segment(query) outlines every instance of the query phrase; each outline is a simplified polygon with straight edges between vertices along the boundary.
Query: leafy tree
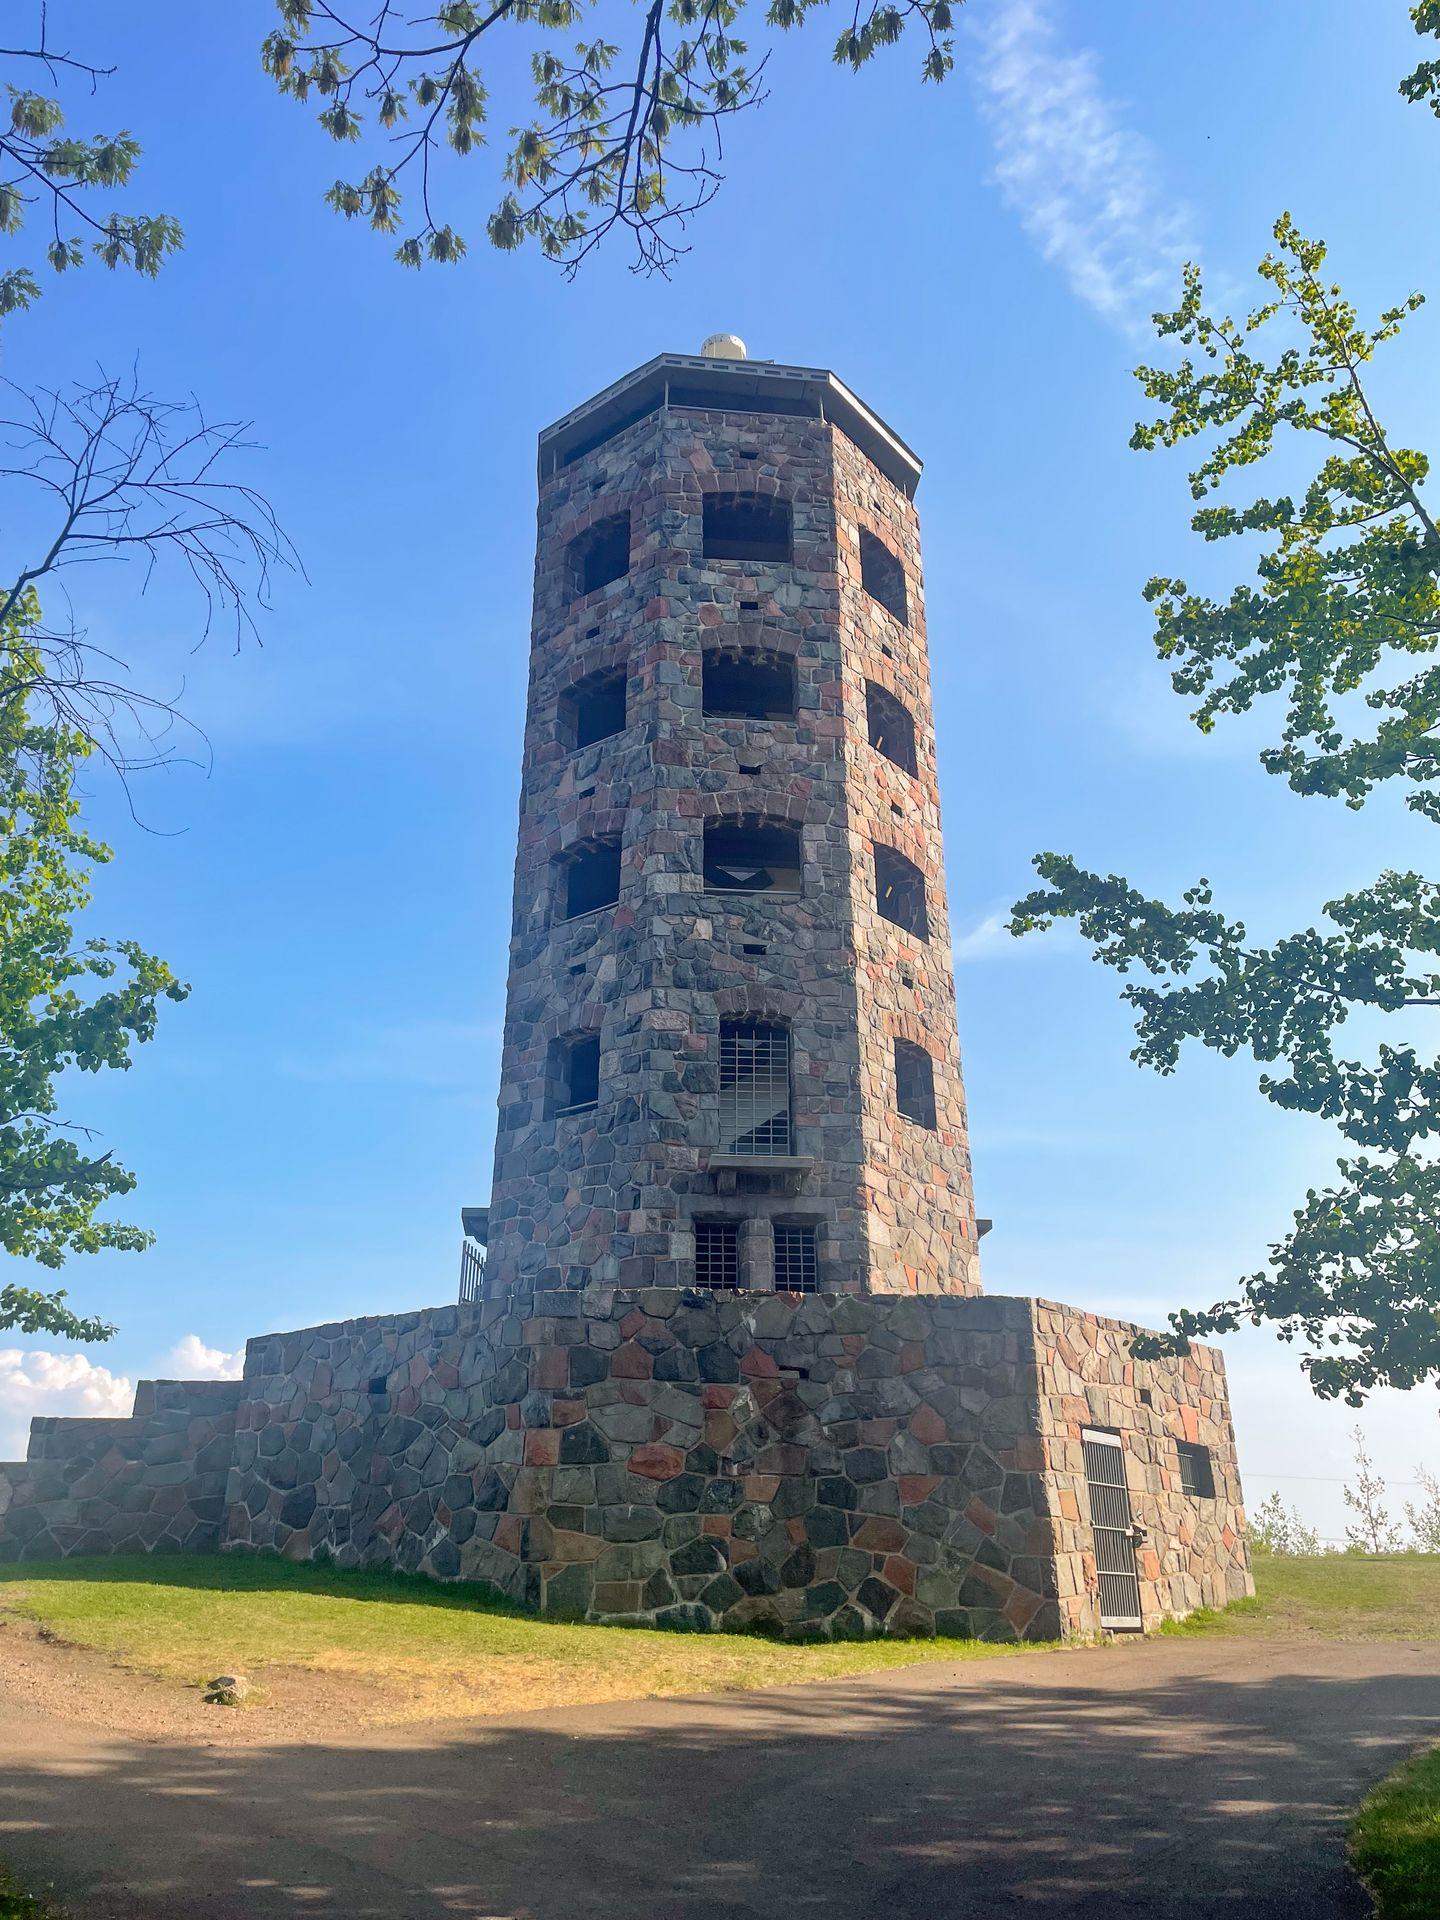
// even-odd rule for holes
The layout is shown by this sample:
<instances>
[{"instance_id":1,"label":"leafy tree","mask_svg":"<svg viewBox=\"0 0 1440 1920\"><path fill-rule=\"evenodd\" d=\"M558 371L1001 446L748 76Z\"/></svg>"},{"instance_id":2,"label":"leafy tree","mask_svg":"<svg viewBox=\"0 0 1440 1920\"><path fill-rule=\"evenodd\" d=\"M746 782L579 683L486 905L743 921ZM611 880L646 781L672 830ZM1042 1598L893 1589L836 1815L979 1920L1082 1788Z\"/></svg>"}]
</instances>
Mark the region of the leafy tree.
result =
<instances>
[{"instance_id":1,"label":"leafy tree","mask_svg":"<svg viewBox=\"0 0 1440 1920\"><path fill-rule=\"evenodd\" d=\"M1202 731L1273 696L1286 703L1279 738L1260 758L1299 795L1339 797L1356 809L1389 783L1423 819L1440 822L1440 664L1440 534L1425 497L1427 457L1394 441L1377 416L1363 378L1374 354L1422 303L1414 293L1367 326L1324 272L1325 246L1300 234L1286 215L1259 270L1270 296L1241 323L1206 310L1199 269L1187 267L1180 306L1156 317L1157 332L1188 350L1176 368L1140 367L1136 376L1160 413L1131 437L1137 450L1205 442L1189 484L1198 505L1190 525L1208 543L1259 535L1256 578L1216 601L1165 575L1148 582L1159 653ZM1440 1062L1404 1040L1383 1043L1369 1062L1342 1056L1338 1032L1357 1009L1385 1015L1440 1005L1440 885L1417 872L1383 872L1370 887L1324 904L1325 922L1265 944L1219 908L1202 878L1175 908L1054 852L1034 861L1043 884L1015 905L1010 929L1019 934L1073 918L1103 964L1162 984L1130 983L1121 995L1136 1012L1136 1061L1169 1074L1188 1040L1262 1062L1261 1091L1279 1107L1330 1118L1353 1148L1328 1186L1310 1191L1265 1270L1242 1279L1235 1298L1170 1315L1172 1334L1138 1344L1137 1353L1184 1352L1191 1337L1267 1322L1311 1349L1302 1362L1317 1394L1358 1404L1375 1384L1407 1387L1440 1374L1440 1164L1423 1150L1440 1125ZM1212 498L1228 478L1277 457L1282 440L1295 455L1314 450L1304 488L1227 505Z\"/></svg>"},{"instance_id":2,"label":"leafy tree","mask_svg":"<svg viewBox=\"0 0 1440 1920\"><path fill-rule=\"evenodd\" d=\"M1253 1542L1266 1551L1280 1556L1313 1556L1322 1552L1318 1533L1307 1526L1296 1508L1287 1508L1276 1491L1264 1501L1250 1518L1250 1535Z\"/></svg>"},{"instance_id":3,"label":"leafy tree","mask_svg":"<svg viewBox=\"0 0 1440 1920\"><path fill-rule=\"evenodd\" d=\"M48 38L48 10L42 0L29 8L33 29L13 28L22 44L0 48L0 61L8 62L9 125L0 124L0 235L18 236L37 207L43 211L48 237L37 243L41 256L56 273L78 268L91 254L112 269L123 265L152 277L167 256L182 244L181 226L170 216L123 210L112 197L129 185L142 149L129 131L76 135L68 130L63 93L78 87L92 94L113 71L61 50ZM33 265L24 263L0 271L0 317L31 305L41 294ZM52 90L39 90L33 83L44 80Z\"/></svg>"},{"instance_id":4,"label":"leafy tree","mask_svg":"<svg viewBox=\"0 0 1440 1920\"><path fill-rule=\"evenodd\" d=\"M25 636L38 621L38 604L30 590L5 619L0 664L0 1246L54 1269L72 1252L145 1248L152 1236L136 1227L96 1218L103 1203L134 1188L135 1178L109 1154L90 1151L90 1130L60 1121L57 1078L66 1070L128 1069L132 1047L153 1037L160 1000L182 1001L187 992L167 965L130 940L76 939L74 922L89 903L92 870L113 856L78 824L77 776L92 749L82 732L33 715L45 671L39 649ZM67 1307L63 1290L47 1294L19 1284L0 1285L0 1327L96 1340L114 1331L97 1320L80 1318Z\"/></svg>"},{"instance_id":5,"label":"leafy tree","mask_svg":"<svg viewBox=\"0 0 1440 1920\"><path fill-rule=\"evenodd\" d=\"M1366 1451L1362 1429L1357 1425L1352 1432L1355 1455L1355 1484L1345 1484L1342 1490L1345 1503L1357 1517L1355 1524L1345 1526L1349 1552L1376 1554L1398 1551L1401 1539L1385 1505L1386 1485Z\"/></svg>"},{"instance_id":6,"label":"leafy tree","mask_svg":"<svg viewBox=\"0 0 1440 1920\"><path fill-rule=\"evenodd\" d=\"M1400 92L1413 103L1427 103L1440 118L1440 60L1426 58L1401 83ZM1440 0L1420 0L1411 9L1411 18L1418 35L1440 39Z\"/></svg>"},{"instance_id":7,"label":"leafy tree","mask_svg":"<svg viewBox=\"0 0 1440 1920\"><path fill-rule=\"evenodd\" d=\"M750 63L740 0L646 0L625 46L596 33L591 0L454 0L411 21L390 4L356 6L338 0L276 0L280 23L263 42L262 63L283 93L301 102L319 101L319 125L339 144L369 144L363 170L335 182L326 197L337 211L399 241L395 257L408 266L459 260L467 245L438 204L444 161L470 156L485 145L491 98L479 63L506 33L540 41L529 57L532 104L517 101L500 171L505 185L485 227L491 243L508 251L534 239L546 256L573 269L614 228L630 231L640 269L665 271L682 250L675 236L720 187L724 123L764 100L765 55ZM922 78L939 82L951 70L954 0L860 0L833 45L833 59L856 70L914 25L922 36ZM797 29L822 0L770 0L764 19L770 30Z\"/></svg>"}]
</instances>

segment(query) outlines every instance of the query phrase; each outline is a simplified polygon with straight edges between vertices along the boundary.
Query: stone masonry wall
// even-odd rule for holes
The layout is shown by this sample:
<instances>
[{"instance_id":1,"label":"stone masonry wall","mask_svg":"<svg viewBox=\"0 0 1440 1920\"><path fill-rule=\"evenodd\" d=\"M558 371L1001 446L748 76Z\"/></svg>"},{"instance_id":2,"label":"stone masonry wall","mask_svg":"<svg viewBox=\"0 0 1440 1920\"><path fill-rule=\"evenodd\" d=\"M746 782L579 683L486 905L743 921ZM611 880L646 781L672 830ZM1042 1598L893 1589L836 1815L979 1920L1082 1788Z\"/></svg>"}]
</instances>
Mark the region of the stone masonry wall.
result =
<instances>
[{"instance_id":1,"label":"stone masonry wall","mask_svg":"<svg viewBox=\"0 0 1440 1920\"><path fill-rule=\"evenodd\" d=\"M751 1627L798 1637L887 1633L1022 1638L1090 1636L1098 1630L1095 1568L1080 1436L1085 1425L1111 1427L1123 1440L1135 1519L1148 1531L1140 1563L1144 1624L1251 1591L1223 1370L1213 1350L1149 1366L1128 1359L1130 1328L1042 1301L990 1298L713 1294L593 1284L252 1339L243 1383L141 1383L131 1420L35 1420L28 1463L0 1467L0 1559L228 1547L482 1581L549 1615L698 1627ZM1176 1441L1210 1447L1214 1498L1180 1490Z\"/></svg>"},{"instance_id":2,"label":"stone masonry wall","mask_svg":"<svg viewBox=\"0 0 1440 1920\"><path fill-rule=\"evenodd\" d=\"M0 1557L50 1560L78 1555L172 1551L193 1553L216 1550L221 1536L226 1487L241 1383L161 1381L139 1382L132 1417L103 1419L40 1417L32 1421L28 1461L0 1464Z\"/></svg>"},{"instance_id":3,"label":"stone masonry wall","mask_svg":"<svg viewBox=\"0 0 1440 1920\"><path fill-rule=\"evenodd\" d=\"M1087 1425L1122 1434L1132 1508L1149 1535L1138 1551L1142 1616L1147 1626L1162 1618L1182 1616L1200 1606L1220 1606L1254 1591L1236 1450L1222 1353L1198 1344L1183 1358L1158 1362L1136 1361L1128 1345L1140 1328L1049 1302L1034 1302L1039 1400L1056 1533L1057 1578L1065 1632L1085 1636L1098 1630L1094 1557L1081 1435ZM1180 1489L1177 1441L1206 1447L1214 1481L1214 1497L1195 1498Z\"/></svg>"}]
</instances>

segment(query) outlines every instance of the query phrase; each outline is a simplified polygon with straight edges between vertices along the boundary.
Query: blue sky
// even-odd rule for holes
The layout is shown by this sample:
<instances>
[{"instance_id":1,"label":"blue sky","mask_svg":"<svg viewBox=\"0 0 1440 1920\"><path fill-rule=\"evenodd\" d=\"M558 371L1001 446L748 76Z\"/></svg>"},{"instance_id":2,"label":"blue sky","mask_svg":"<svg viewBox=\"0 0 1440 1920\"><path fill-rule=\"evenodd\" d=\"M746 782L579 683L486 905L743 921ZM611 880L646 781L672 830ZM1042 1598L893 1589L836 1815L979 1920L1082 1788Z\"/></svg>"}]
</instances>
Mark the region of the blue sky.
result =
<instances>
[{"instance_id":1,"label":"blue sky","mask_svg":"<svg viewBox=\"0 0 1440 1920\"><path fill-rule=\"evenodd\" d=\"M1154 659L1140 586L1152 570L1229 580L1188 536L1182 462L1127 451L1147 316L1190 255L1242 303L1280 210L1329 239L1336 272L1366 305L1440 282L1434 226L1414 216L1433 196L1440 128L1395 94L1418 51L1400 0L1359 11L1345 0L1157 8L1145 0L971 0L948 85L921 89L918 46L901 45L859 77L831 68L824 15L773 54L769 104L730 128L726 185L669 281L637 278L616 243L569 283L537 258L495 256L479 240L495 177L484 156L453 175L454 217L478 244L460 269L408 274L320 203L341 163L306 111L275 98L255 55L271 11L259 0L200 10L168 0L121 11L76 0L51 14L60 37L116 64L92 123L130 126L147 148L135 203L179 214L188 247L153 285L86 269L6 328L5 372L27 385L137 360L148 385L255 424L251 475L275 500L309 573L279 581L262 648L194 647L195 607L176 586L117 575L76 580L77 610L206 729L213 767L158 776L139 789L144 831L102 779L93 806L120 857L99 884L94 929L140 936L195 985L129 1075L79 1083L71 1103L141 1176L128 1210L160 1236L149 1254L72 1263L66 1281L122 1333L87 1356L19 1340L0 1357L0 1452L18 1445L28 1413L118 1406L134 1377L235 1350L259 1330L439 1301L454 1291L460 1204L488 1196L526 661L537 430L651 354L733 328L759 357L832 367L917 447L957 977L989 1290L1043 1294L1144 1320L1218 1296L1263 1256L1336 1148L1326 1127L1274 1113L1254 1092L1255 1068L1195 1053L1167 1080L1139 1073L1114 981L1069 937L1013 944L998 928L1038 849L1059 848L1170 896L1201 873L1263 935L1306 923L1316 904L1390 865L1434 859L1423 830L1386 801L1363 814L1293 797L1255 764L1256 727L1199 738ZM1251 1503L1277 1485L1335 1535L1353 1415L1312 1400L1289 1350L1256 1333L1226 1343ZM1435 309L1424 310L1377 377L1389 418L1414 444L1440 444ZM1363 1424L1394 1479L1440 1461L1433 1390L1373 1400ZM496 128L515 111L497 78Z\"/></svg>"}]
</instances>

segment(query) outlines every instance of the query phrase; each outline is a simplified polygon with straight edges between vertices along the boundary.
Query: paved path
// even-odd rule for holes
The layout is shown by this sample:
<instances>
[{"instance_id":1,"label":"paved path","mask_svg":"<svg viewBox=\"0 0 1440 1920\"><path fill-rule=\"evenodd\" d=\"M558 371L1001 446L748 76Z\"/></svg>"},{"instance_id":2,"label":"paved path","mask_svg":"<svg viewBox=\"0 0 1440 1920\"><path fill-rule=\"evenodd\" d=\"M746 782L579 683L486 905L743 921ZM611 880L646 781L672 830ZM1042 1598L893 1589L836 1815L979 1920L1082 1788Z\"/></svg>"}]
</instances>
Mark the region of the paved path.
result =
<instances>
[{"instance_id":1,"label":"paved path","mask_svg":"<svg viewBox=\"0 0 1440 1920\"><path fill-rule=\"evenodd\" d=\"M0 1851L31 1886L52 1881L80 1920L326 1915L356 1920L752 1920L968 1920L1015 1914L1032 1919L1359 1920L1369 1909L1343 1864L1346 1812L1365 1788L1421 1742L1440 1738L1440 1646L1170 1640L1120 1649L917 1667L855 1681L748 1695L593 1708L321 1744L212 1747L116 1738L0 1700Z\"/></svg>"}]
</instances>

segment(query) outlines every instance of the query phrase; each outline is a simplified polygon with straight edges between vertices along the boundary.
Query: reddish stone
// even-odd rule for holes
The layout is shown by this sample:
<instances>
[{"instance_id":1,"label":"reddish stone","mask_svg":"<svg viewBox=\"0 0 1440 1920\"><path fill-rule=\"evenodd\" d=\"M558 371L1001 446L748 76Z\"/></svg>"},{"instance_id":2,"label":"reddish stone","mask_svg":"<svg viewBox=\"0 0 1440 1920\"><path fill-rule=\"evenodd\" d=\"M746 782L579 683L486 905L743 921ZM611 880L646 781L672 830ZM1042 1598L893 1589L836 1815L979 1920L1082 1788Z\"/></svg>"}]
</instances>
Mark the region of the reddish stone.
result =
<instances>
[{"instance_id":1,"label":"reddish stone","mask_svg":"<svg viewBox=\"0 0 1440 1920\"><path fill-rule=\"evenodd\" d=\"M852 1538L851 1544L859 1550L882 1553L898 1553L905 1544L906 1530L898 1521L886 1516L872 1515L866 1519Z\"/></svg>"},{"instance_id":2,"label":"reddish stone","mask_svg":"<svg viewBox=\"0 0 1440 1920\"><path fill-rule=\"evenodd\" d=\"M504 1513L499 1516L493 1542L503 1550L517 1556L521 1550L523 1535L524 1520L522 1516L512 1513Z\"/></svg>"},{"instance_id":3,"label":"reddish stone","mask_svg":"<svg viewBox=\"0 0 1440 1920\"><path fill-rule=\"evenodd\" d=\"M883 1578L900 1592L907 1595L913 1595L915 1586L916 1572L914 1563L898 1555L893 1555L885 1559L881 1570Z\"/></svg>"},{"instance_id":4,"label":"reddish stone","mask_svg":"<svg viewBox=\"0 0 1440 1920\"><path fill-rule=\"evenodd\" d=\"M926 1445L942 1444L947 1440L948 1431L945 1421L928 1404L922 1404L910 1419L910 1431L918 1441Z\"/></svg>"},{"instance_id":5,"label":"reddish stone","mask_svg":"<svg viewBox=\"0 0 1440 1920\"><path fill-rule=\"evenodd\" d=\"M871 1419L861 1421L858 1426L859 1441L863 1445L883 1448L888 1446L898 1430L899 1422L895 1419Z\"/></svg>"},{"instance_id":6,"label":"reddish stone","mask_svg":"<svg viewBox=\"0 0 1440 1920\"><path fill-rule=\"evenodd\" d=\"M525 1433L524 1450L524 1461L526 1465L543 1466L553 1466L559 1463L560 1431L553 1428L530 1429Z\"/></svg>"},{"instance_id":7,"label":"reddish stone","mask_svg":"<svg viewBox=\"0 0 1440 1920\"><path fill-rule=\"evenodd\" d=\"M614 1351L610 1361L611 1376L618 1379L645 1380L651 1378L653 1371L653 1363L650 1355L641 1347L629 1341Z\"/></svg>"},{"instance_id":8,"label":"reddish stone","mask_svg":"<svg viewBox=\"0 0 1440 1920\"><path fill-rule=\"evenodd\" d=\"M918 1342L906 1342L901 1349L899 1359L901 1374L921 1370L926 1364L923 1344Z\"/></svg>"},{"instance_id":9,"label":"reddish stone","mask_svg":"<svg viewBox=\"0 0 1440 1920\"><path fill-rule=\"evenodd\" d=\"M564 1388L568 1381L568 1353L566 1349L554 1347L541 1347L533 1351L531 1385L544 1391Z\"/></svg>"},{"instance_id":10,"label":"reddish stone","mask_svg":"<svg viewBox=\"0 0 1440 1920\"><path fill-rule=\"evenodd\" d=\"M907 1506L919 1505L929 1498L940 1484L940 1476L926 1475L909 1475L900 1477L898 1483L902 1505Z\"/></svg>"},{"instance_id":11,"label":"reddish stone","mask_svg":"<svg viewBox=\"0 0 1440 1920\"><path fill-rule=\"evenodd\" d=\"M752 1378L778 1378L779 1369L774 1359L760 1347L751 1347L739 1362L741 1373Z\"/></svg>"},{"instance_id":12,"label":"reddish stone","mask_svg":"<svg viewBox=\"0 0 1440 1920\"><path fill-rule=\"evenodd\" d=\"M627 1463L630 1473L654 1480L670 1480L684 1470L684 1456L676 1447L648 1442L635 1448Z\"/></svg>"},{"instance_id":13,"label":"reddish stone","mask_svg":"<svg viewBox=\"0 0 1440 1920\"><path fill-rule=\"evenodd\" d=\"M623 1339L630 1340L645 1327L647 1317L640 1309L634 1309L621 1320L619 1330Z\"/></svg>"},{"instance_id":14,"label":"reddish stone","mask_svg":"<svg viewBox=\"0 0 1440 1920\"><path fill-rule=\"evenodd\" d=\"M996 1517L992 1510L976 1496L970 1501L965 1510L966 1515L978 1529L988 1535L993 1535L996 1529Z\"/></svg>"},{"instance_id":15,"label":"reddish stone","mask_svg":"<svg viewBox=\"0 0 1440 1920\"><path fill-rule=\"evenodd\" d=\"M1184 1406L1180 1408L1185 1440L1193 1444L1199 1444L1199 1416L1197 1410L1190 1406Z\"/></svg>"},{"instance_id":16,"label":"reddish stone","mask_svg":"<svg viewBox=\"0 0 1440 1920\"><path fill-rule=\"evenodd\" d=\"M703 1536L726 1538L731 1534L731 1515L706 1515L701 1517L701 1531ZM795 1538L803 1538L803 1531Z\"/></svg>"},{"instance_id":17,"label":"reddish stone","mask_svg":"<svg viewBox=\"0 0 1440 1920\"><path fill-rule=\"evenodd\" d=\"M728 1408L733 1402L736 1390L732 1385L708 1384L702 1387L701 1400L702 1407L707 1410L722 1410Z\"/></svg>"},{"instance_id":18,"label":"reddish stone","mask_svg":"<svg viewBox=\"0 0 1440 1920\"><path fill-rule=\"evenodd\" d=\"M753 1473L746 1476L743 1483L745 1499L750 1502L766 1504L773 1499L781 1483L781 1475Z\"/></svg>"},{"instance_id":19,"label":"reddish stone","mask_svg":"<svg viewBox=\"0 0 1440 1920\"><path fill-rule=\"evenodd\" d=\"M561 1428L577 1424L586 1418L586 1407L583 1400L555 1399L551 1406L551 1420L554 1427Z\"/></svg>"}]
</instances>

